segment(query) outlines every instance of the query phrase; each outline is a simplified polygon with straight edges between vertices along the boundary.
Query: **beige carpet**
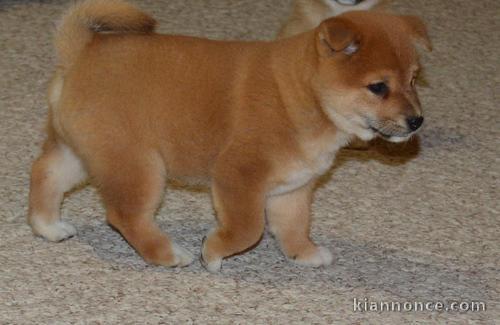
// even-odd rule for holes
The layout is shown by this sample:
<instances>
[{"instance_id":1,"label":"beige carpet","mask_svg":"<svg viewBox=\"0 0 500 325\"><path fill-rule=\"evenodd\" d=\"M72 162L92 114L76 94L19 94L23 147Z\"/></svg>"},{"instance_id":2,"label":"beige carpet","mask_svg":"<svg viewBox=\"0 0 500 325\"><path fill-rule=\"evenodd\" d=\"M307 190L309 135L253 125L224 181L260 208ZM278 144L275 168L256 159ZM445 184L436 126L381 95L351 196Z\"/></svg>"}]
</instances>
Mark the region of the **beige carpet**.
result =
<instances>
[{"instance_id":1,"label":"beige carpet","mask_svg":"<svg viewBox=\"0 0 500 325\"><path fill-rule=\"evenodd\" d=\"M421 15L429 24L436 51L423 55L429 87L420 89L427 122L418 142L399 147L380 145L367 152L343 153L317 193L314 205L314 239L332 249L336 256L334 264L326 268L308 269L289 264L280 253L274 240L267 234L256 249L225 261L221 275L208 274L197 262L182 270L147 266L123 240L104 223L103 209L93 188L86 188L71 195L64 203L63 216L78 228L78 236L63 243L55 244L33 237L25 221L26 215L30 163L38 155L46 112L45 91L54 57L50 41L54 23L68 1L2 1L0 8L0 324L62 324L75 323L156 324L160 323L337 324L494 324L500 320L499 291L500 270L499 165L499 101L500 5L497 0L416 1L396 0L394 11ZM291 5L289 0L146 0L138 4L158 18L163 32L197 35L225 39L271 39ZM202 237L215 223L207 193L169 188L157 221L185 248L198 253ZM487 312L397 312L367 313L353 312L353 298L375 301L484 301L487 306Z\"/></svg>"}]
</instances>

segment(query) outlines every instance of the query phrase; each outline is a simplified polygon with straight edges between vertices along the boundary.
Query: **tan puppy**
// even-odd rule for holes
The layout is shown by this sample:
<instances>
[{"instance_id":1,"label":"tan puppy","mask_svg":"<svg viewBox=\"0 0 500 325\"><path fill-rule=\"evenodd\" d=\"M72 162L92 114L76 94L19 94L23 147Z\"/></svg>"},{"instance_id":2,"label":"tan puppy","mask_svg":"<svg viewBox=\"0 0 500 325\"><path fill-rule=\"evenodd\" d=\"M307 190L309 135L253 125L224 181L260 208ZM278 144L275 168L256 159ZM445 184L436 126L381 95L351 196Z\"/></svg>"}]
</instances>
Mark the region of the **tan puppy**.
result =
<instances>
[{"instance_id":1,"label":"tan puppy","mask_svg":"<svg viewBox=\"0 0 500 325\"><path fill-rule=\"evenodd\" d=\"M219 226L207 236L202 249L202 260L209 271L219 271L223 258L245 250L255 244L263 233L266 214L271 230L279 241L285 255L299 264L317 266L331 263L332 257L327 249L316 246L309 238L310 207L314 181L330 167L337 150L355 136L367 140L379 135L391 141L405 141L419 128L423 119L414 84L418 63L413 39L430 46L424 26L418 18L361 12L353 12L324 22L315 30L284 40L273 42L223 42L189 37L160 35L153 32L155 20L122 1L91 0L75 7L63 19L56 36L58 63L49 91L50 110L47 139L41 157L33 164L30 199L29 221L35 233L53 241L59 241L76 234L72 226L60 220L59 207L65 192L89 178L99 190L107 211L107 219L148 262L168 266L183 266L193 261L191 254L171 241L154 222L153 216L160 202L166 178L206 181L211 185Z\"/></svg>"}]
</instances>

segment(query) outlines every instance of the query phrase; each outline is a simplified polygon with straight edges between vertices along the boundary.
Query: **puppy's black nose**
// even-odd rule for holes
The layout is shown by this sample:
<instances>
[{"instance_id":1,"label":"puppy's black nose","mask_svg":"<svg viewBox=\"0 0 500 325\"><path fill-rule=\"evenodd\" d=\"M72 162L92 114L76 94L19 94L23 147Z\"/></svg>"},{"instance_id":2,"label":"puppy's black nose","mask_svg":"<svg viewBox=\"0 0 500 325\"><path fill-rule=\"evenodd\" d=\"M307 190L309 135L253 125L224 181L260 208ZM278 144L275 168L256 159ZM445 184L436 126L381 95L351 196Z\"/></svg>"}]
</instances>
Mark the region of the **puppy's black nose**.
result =
<instances>
[{"instance_id":1,"label":"puppy's black nose","mask_svg":"<svg viewBox=\"0 0 500 325\"><path fill-rule=\"evenodd\" d=\"M408 125L411 130L411 131L415 131L420 128L420 127L423 123L424 119L422 116L413 116L415 117L410 117L406 120Z\"/></svg>"}]
</instances>

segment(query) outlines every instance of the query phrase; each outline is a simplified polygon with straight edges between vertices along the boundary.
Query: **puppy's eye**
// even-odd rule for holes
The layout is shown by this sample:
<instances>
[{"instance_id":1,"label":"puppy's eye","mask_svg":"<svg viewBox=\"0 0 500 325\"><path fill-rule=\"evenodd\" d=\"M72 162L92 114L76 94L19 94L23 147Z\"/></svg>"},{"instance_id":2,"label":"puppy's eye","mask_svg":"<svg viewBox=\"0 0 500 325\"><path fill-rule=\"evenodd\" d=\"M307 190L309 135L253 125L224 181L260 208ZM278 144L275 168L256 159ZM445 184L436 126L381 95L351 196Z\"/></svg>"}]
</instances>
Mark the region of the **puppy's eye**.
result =
<instances>
[{"instance_id":1,"label":"puppy's eye","mask_svg":"<svg viewBox=\"0 0 500 325\"><path fill-rule=\"evenodd\" d=\"M386 96L389 91L389 88L385 82L380 82L372 84L371 84L366 87L374 94L382 97Z\"/></svg>"},{"instance_id":2,"label":"puppy's eye","mask_svg":"<svg viewBox=\"0 0 500 325\"><path fill-rule=\"evenodd\" d=\"M413 77L410 82L411 86L414 87L415 86L417 77Z\"/></svg>"}]
</instances>

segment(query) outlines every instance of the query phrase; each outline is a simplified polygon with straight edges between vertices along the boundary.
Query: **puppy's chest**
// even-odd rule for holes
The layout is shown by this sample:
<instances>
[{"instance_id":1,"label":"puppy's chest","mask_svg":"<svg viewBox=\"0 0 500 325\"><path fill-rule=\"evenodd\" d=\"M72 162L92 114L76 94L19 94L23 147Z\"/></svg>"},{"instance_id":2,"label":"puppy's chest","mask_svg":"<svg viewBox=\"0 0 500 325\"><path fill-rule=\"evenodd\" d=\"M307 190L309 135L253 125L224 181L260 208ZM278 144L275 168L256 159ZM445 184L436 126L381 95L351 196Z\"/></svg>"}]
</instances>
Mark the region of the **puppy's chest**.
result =
<instances>
[{"instance_id":1,"label":"puppy's chest","mask_svg":"<svg viewBox=\"0 0 500 325\"><path fill-rule=\"evenodd\" d=\"M283 165L280 172L281 177L277 186L272 190L271 194L277 195L292 191L303 186L312 180L327 172L333 163L336 155L337 151L347 143L348 139L342 136L338 136L332 139L321 139L322 141L311 142L303 146L303 155L294 159Z\"/></svg>"}]
</instances>

